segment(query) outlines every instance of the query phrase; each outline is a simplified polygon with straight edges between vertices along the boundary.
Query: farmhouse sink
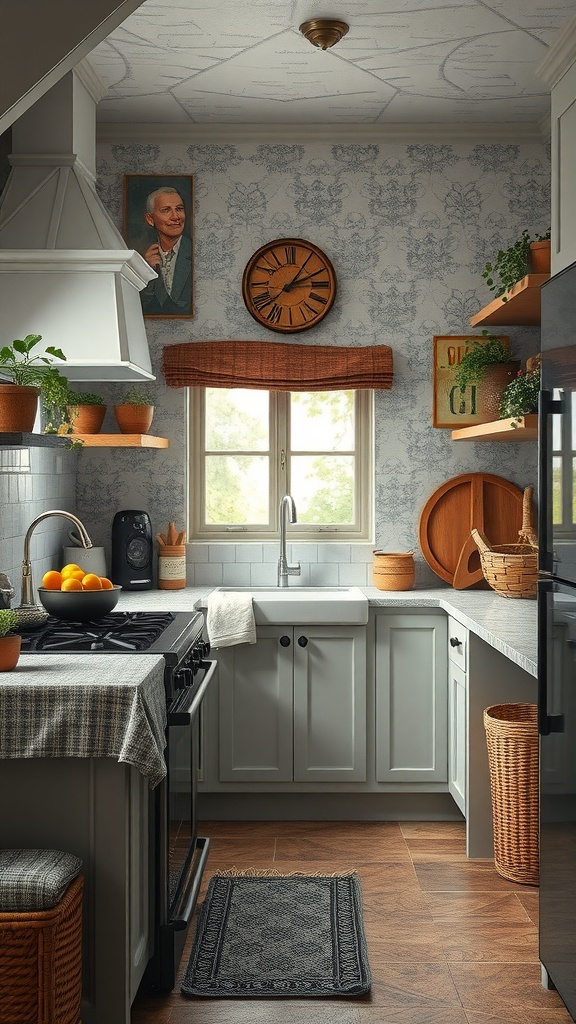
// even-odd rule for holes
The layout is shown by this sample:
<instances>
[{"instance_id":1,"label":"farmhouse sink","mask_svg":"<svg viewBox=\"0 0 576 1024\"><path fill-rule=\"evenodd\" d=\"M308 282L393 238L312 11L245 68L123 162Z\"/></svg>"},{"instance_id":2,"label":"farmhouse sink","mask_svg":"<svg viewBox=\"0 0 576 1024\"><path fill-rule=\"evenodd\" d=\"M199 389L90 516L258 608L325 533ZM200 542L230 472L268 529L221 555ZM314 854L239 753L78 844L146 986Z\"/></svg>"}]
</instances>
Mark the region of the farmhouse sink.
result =
<instances>
[{"instance_id":1,"label":"farmhouse sink","mask_svg":"<svg viewBox=\"0 0 576 1024\"><path fill-rule=\"evenodd\" d=\"M365 625L368 620L368 600L358 587L296 587L288 588L266 587L223 587L217 588L217 592L225 594L243 593L252 595L254 612L256 623L262 625L291 624L301 625L308 624L344 624Z\"/></svg>"}]
</instances>

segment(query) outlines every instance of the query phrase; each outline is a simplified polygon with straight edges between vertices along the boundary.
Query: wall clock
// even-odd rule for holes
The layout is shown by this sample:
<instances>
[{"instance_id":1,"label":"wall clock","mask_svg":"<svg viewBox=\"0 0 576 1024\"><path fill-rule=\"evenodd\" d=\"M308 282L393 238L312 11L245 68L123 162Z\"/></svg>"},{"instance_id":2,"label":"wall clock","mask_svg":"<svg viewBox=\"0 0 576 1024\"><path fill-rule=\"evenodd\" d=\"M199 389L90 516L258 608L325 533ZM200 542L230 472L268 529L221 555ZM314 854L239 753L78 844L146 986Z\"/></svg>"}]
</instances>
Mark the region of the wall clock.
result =
<instances>
[{"instance_id":1,"label":"wall clock","mask_svg":"<svg viewBox=\"0 0 576 1024\"><path fill-rule=\"evenodd\" d=\"M336 279L334 269L328 257L314 244L299 238L284 238L272 241L259 248L249 260L243 273L242 292L247 309L257 322L269 329L283 333L294 333L315 326L326 316L334 301L336 293Z\"/></svg>"}]
</instances>

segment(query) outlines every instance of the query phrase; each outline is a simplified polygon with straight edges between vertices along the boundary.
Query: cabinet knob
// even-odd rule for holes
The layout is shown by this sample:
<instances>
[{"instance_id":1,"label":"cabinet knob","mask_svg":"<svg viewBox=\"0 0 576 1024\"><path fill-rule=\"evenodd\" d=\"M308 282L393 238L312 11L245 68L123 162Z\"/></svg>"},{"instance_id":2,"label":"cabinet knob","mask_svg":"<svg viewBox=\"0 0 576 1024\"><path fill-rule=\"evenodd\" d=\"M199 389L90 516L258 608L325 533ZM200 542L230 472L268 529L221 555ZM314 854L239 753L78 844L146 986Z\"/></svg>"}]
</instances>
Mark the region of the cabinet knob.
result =
<instances>
[{"instance_id":1,"label":"cabinet knob","mask_svg":"<svg viewBox=\"0 0 576 1024\"><path fill-rule=\"evenodd\" d=\"M297 641L299 646L303 648L307 646L308 642L308 638L304 636L300 636Z\"/></svg>"},{"instance_id":2,"label":"cabinet knob","mask_svg":"<svg viewBox=\"0 0 576 1024\"><path fill-rule=\"evenodd\" d=\"M291 641L289 637L290 636L284 635L280 637L280 645L286 648L290 646L291 642Z\"/></svg>"},{"instance_id":3,"label":"cabinet knob","mask_svg":"<svg viewBox=\"0 0 576 1024\"><path fill-rule=\"evenodd\" d=\"M451 637L449 642L452 647L457 647L462 645L462 641L455 637Z\"/></svg>"}]
</instances>

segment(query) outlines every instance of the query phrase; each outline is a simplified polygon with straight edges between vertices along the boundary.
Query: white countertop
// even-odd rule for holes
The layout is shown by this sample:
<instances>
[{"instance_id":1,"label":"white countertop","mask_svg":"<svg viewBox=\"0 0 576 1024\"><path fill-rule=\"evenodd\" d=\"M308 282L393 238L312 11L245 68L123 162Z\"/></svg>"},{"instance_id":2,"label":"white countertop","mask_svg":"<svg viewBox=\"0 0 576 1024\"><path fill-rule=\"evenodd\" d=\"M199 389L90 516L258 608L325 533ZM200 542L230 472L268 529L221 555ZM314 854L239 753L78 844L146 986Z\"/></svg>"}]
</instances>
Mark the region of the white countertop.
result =
<instances>
[{"instance_id":1,"label":"white countertop","mask_svg":"<svg viewBox=\"0 0 576 1024\"><path fill-rule=\"evenodd\" d=\"M382 591L374 587L359 588L366 594L371 607L403 608L434 607L441 608L532 676L537 677L537 604L536 600L504 598L492 591L476 590L456 590L446 587L395 592ZM117 609L138 610L191 611L200 606L214 587L192 587L176 590L123 591Z\"/></svg>"}]
</instances>

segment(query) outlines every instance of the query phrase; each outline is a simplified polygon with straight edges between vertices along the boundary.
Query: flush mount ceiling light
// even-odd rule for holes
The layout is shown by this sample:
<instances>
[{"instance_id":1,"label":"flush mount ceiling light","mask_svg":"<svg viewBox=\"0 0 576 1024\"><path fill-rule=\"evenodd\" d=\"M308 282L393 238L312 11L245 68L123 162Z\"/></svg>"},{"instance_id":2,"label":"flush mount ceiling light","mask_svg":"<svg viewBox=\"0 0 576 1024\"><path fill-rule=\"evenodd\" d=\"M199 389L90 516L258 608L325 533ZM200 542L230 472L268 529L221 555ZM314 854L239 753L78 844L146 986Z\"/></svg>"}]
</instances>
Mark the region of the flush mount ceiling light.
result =
<instances>
[{"instance_id":1,"label":"flush mount ceiling light","mask_svg":"<svg viewBox=\"0 0 576 1024\"><path fill-rule=\"evenodd\" d=\"M328 19L315 19L301 24L299 30L313 45L325 50L338 43L349 30L349 26L343 21Z\"/></svg>"}]
</instances>

